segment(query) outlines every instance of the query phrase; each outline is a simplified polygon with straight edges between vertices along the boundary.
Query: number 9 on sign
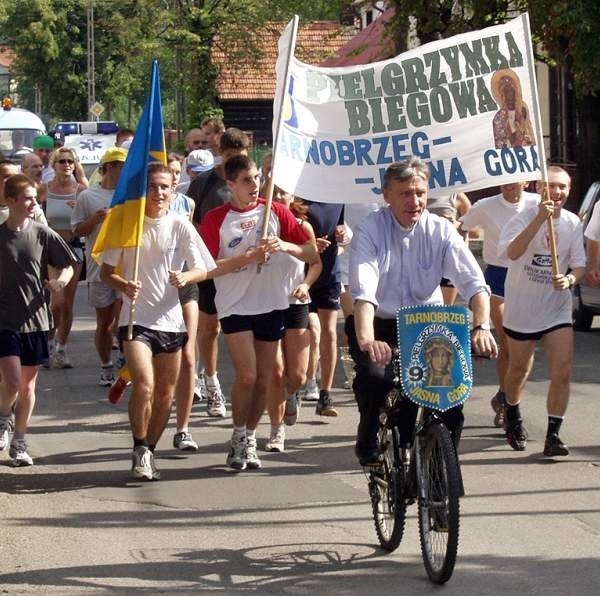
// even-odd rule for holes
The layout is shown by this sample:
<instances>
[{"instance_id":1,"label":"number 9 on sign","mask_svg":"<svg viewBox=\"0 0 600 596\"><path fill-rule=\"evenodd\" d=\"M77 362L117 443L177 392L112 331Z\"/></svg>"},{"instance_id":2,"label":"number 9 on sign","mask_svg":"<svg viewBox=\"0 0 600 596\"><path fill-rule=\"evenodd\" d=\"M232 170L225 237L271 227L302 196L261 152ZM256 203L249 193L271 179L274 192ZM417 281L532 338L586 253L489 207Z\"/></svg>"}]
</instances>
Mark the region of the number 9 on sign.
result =
<instances>
[{"instance_id":1,"label":"number 9 on sign","mask_svg":"<svg viewBox=\"0 0 600 596\"><path fill-rule=\"evenodd\" d=\"M423 369L419 366L411 366L408 370L408 376L410 381L413 382L418 382L422 380L423 376Z\"/></svg>"}]
</instances>

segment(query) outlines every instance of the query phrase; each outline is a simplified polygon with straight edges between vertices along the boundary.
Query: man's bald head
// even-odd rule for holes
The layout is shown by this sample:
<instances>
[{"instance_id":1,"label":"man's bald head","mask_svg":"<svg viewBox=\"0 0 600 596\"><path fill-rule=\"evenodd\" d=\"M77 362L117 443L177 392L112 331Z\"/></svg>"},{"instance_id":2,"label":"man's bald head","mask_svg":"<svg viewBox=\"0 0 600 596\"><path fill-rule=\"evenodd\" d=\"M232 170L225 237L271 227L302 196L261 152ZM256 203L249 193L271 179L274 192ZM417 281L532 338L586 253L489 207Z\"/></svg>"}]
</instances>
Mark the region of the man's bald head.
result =
<instances>
[{"instance_id":1,"label":"man's bald head","mask_svg":"<svg viewBox=\"0 0 600 596\"><path fill-rule=\"evenodd\" d=\"M23 174L30 178L32 180L36 182L41 182L42 172L44 167L42 161L40 157L34 153L29 153L22 159L21 167Z\"/></svg>"}]
</instances>

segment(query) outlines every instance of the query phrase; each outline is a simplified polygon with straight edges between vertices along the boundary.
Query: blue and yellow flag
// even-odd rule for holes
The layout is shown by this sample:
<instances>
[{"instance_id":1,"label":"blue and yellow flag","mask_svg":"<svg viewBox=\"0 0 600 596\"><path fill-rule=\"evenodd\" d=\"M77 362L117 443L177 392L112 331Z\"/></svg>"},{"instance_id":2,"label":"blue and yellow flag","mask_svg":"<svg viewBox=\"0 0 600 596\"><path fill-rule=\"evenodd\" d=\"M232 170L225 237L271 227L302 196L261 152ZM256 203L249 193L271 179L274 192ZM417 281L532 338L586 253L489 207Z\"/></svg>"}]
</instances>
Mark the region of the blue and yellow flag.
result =
<instances>
[{"instance_id":1,"label":"blue and yellow flag","mask_svg":"<svg viewBox=\"0 0 600 596\"><path fill-rule=\"evenodd\" d=\"M166 165L166 151L164 137L158 61L154 60L152 64L150 91L132 143L118 181L113 198L92 250L92 257L100 262L102 251L109 249L138 247L141 243L147 186L147 170L149 162L157 161Z\"/></svg>"}]
</instances>

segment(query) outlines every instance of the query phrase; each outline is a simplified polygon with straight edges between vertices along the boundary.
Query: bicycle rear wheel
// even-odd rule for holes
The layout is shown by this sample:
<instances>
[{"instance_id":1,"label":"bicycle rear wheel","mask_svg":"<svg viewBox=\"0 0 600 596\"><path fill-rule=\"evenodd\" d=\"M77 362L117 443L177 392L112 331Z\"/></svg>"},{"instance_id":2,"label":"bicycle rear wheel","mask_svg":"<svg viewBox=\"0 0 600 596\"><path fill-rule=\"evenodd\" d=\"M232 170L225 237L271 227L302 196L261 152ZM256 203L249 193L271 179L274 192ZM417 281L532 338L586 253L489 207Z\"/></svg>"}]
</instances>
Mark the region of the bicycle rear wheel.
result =
<instances>
[{"instance_id":1,"label":"bicycle rear wheel","mask_svg":"<svg viewBox=\"0 0 600 596\"><path fill-rule=\"evenodd\" d=\"M379 432L379 438L383 456L382 464L370 471L369 480L369 489L376 533L380 544L386 551L391 552L398 547L403 537L406 513L406 503L404 497L404 472L401 461L398 429L394 425L390 428L381 422Z\"/></svg>"},{"instance_id":2,"label":"bicycle rear wheel","mask_svg":"<svg viewBox=\"0 0 600 596\"><path fill-rule=\"evenodd\" d=\"M459 505L460 487L458 462L449 431L441 424L433 424L426 429L424 436L419 437L420 453L417 473L419 485L418 507L419 511L419 528L422 556L427 573L431 581L442 584L449 580L453 572L456 560L459 536Z\"/></svg>"}]
</instances>

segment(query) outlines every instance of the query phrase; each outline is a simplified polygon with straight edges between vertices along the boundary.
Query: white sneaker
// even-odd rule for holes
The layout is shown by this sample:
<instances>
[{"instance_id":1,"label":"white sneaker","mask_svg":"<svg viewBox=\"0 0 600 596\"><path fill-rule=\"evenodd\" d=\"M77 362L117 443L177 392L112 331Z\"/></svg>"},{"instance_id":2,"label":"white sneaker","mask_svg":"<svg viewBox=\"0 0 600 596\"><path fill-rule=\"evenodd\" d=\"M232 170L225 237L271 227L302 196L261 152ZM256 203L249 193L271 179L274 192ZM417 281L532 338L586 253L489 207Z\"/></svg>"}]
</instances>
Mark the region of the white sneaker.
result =
<instances>
[{"instance_id":1,"label":"white sneaker","mask_svg":"<svg viewBox=\"0 0 600 596\"><path fill-rule=\"evenodd\" d=\"M104 387L110 387L114 383L115 379L114 374L114 370L112 365L108 366L102 366L101 368L100 377L98 382L99 386Z\"/></svg>"},{"instance_id":2,"label":"white sneaker","mask_svg":"<svg viewBox=\"0 0 600 596\"><path fill-rule=\"evenodd\" d=\"M319 397L319 391L316 379L308 379L304 389L305 393L302 397L305 401L309 401L311 402L318 401Z\"/></svg>"},{"instance_id":3,"label":"white sneaker","mask_svg":"<svg viewBox=\"0 0 600 596\"><path fill-rule=\"evenodd\" d=\"M262 463L257 454L257 444L256 437L246 438L246 464L248 469L258 469L262 467Z\"/></svg>"},{"instance_id":4,"label":"white sneaker","mask_svg":"<svg viewBox=\"0 0 600 596\"><path fill-rule=\"evenodd\" d=\"M230 444L230 449L226 461L227 465L232 468L238 470L244 470L247 464L246 457L246 437L237 438L233 435Z\"/></svg>"},{"instance_id":5,"label":"white sneaker","mask_svg":"<svg viewBox=\"0 0 600 596\"><path fill-rule=\"evenodd\" d=\"M4 451L8 446L9 442L10 418L3 418L0 422L0 451Z\"/></svg>"},{"instance_id":6,"label":"white sneaker","mask_svg":"<svg viewBox=\"0 0 600 596\"><path fill-rule=\"evenodd\" d=\"M265 445L266 451L271 452L284 452L285 432L285 426L280 424L275 432L272 431L269 439Z\"/></svg>"},{"instance_id":7,"label":"white sneaker","mask_svg":"<svg viewBox=\"0 0 600 596\"><path fill-rule=\"evenodd\" d=\"M206 397L206 386L204 376L202 372L195 380L193 403L201 403Z\"/></svg>"},{"instance_id":8,"label":"white sneaker","mask_svg":"<svg viewBox=\"0 0 600 596\"><path fill-rule=\"evenodd\" d=\"M179 432L174 435L173 442L173 446L177 449L183 451L198 451L199 448L197 443L193 439L191 433L187 432Z\"/></svg>"},{"instance_id":9,"label":"white sneaker","mask_svg":"<svg viewBox=\"0 0 600 596\"><path fill-rule=\"evenodd\" d=\"M154 476L153 461L153 457L151 452L147 446L137 446L132 453L132 466L131 473L134 478L141 479L152 480Z\"/></svg>"},{"instance_id":10,"label":"white sneaker","mask_svg":"<svg viewBox=\"0 0 600 596\"><path fill-rule=\"evenodd\" d=\"M299 391L288 396L285 407L284 418L284 423L289 426L295 425L299 417L300 411L300 400L298 396Z\"/></svg>"},{"instance_id":11,"label":"white sneaker","mask_svg":"<svg viewBox=\"0 0 600 596\"><path fill-rule=\"evenodd\" d=\"M226 411L225 398L221 390L220 386L214 387L207 386L207 391L208 395L207 400L207 414L211 417L225 417Z\"/></svg>"},{"instance_id":12,"label":"white sneaker","mask_svg":"<svg viewBox=\"0 0 600 596\"><path fill-rule=\"evenodd\" d=\"M29 466L33 466L33 461L31 457L27 451L27 445L25 441L20 440L18 441L13 441L10 446L9 453L10 458L11 456L11 465L15 467Z\"/></svg>"},{"instance_id":13,"label":"white sneaker","mask_svg":"<svg viewBox=\"0 0 600 596\"><path fill-rule=\"evenodd\" d=\"M65 369L69 369L73 367L65 350L55 350L53 357L53 361L52 363L54 368Z\"/></svg>"}]
</instances>

